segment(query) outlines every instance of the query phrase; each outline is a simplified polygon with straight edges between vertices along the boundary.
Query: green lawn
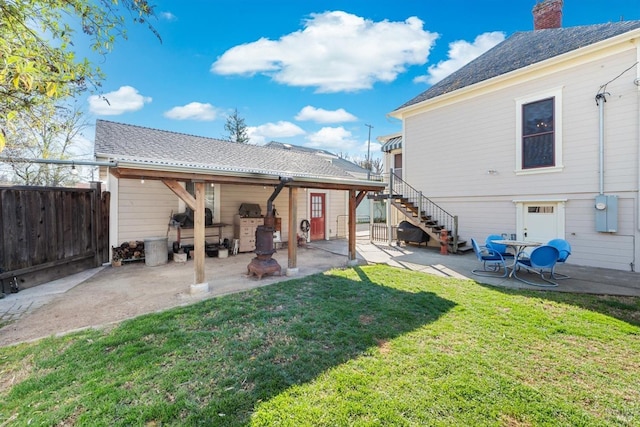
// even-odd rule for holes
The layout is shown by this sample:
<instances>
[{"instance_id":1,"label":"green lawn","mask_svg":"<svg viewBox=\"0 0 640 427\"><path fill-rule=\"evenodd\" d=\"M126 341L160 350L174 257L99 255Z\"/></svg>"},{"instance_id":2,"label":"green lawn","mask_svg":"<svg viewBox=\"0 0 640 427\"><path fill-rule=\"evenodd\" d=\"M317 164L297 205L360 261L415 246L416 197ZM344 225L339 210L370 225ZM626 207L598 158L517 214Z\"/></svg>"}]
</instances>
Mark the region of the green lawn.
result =
<instances>
[{"instance_id":1,"label":"green lawn","mask_svg":"<svg viewBox=\"0 0 640 427\"><path fill-rule=\"evenodd\" d=\"M367 426L484 425L509 426L551 425L555 426L640 425L640 299L498 289L463 280L444 279L385 266L366 266L311 276L134 319L108 331L88 331L13 347L0 348L0 425L143 425Z\"/></svg>"}]
</instances>

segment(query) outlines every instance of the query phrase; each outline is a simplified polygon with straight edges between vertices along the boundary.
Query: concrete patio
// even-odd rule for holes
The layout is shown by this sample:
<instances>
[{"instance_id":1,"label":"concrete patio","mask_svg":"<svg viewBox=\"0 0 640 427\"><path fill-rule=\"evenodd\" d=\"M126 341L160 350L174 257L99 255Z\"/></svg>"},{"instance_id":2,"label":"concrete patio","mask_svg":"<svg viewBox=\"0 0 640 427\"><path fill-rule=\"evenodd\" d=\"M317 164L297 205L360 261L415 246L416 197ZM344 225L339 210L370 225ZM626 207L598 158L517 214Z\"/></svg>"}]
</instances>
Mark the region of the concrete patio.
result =
<instances>
[{"instance_id":1,"label":"concrete patio","mask_svg":"<svg viewBox=\"0 0 640 427\"><path fill-rule=\"evenodd\" d=\"M193 262L179 263L170 262L164 265L150 267L141 262L130 263L118 268L107 266L87 271L9 295L0 300L0 321L10 323L0 330L0 346L84 328L111 324L142 314L188 304L208 298L251 289L348 265L346 240L312 242L305 248L300 248L298 255L298 272L290 278L284 274L287 267L287 250L281 250L273 256L283 268L283 276L266 276L261 279L247 276L247 266L253 257L252 253L240 254L226 258L206 258L206 277L210 290L205 293L192 293L189 288L194 282ZM358 264L384 263L392 266L441 276L473 280L480 283L501 287L557 292L568 292L631 296L640 296L640 273L567 265L558 266L557 272L570 275L570 279L562 280L556 288L540 288L527 285L513 278L484 277L473 275L470 271L480 265L473 253L461 255L441 255L437 249L406 245L371 244L367 236L359 235L357 246ZM56 318L61 312L70 316L65 331L56 326Z\"/></svg>"}]
</instances>

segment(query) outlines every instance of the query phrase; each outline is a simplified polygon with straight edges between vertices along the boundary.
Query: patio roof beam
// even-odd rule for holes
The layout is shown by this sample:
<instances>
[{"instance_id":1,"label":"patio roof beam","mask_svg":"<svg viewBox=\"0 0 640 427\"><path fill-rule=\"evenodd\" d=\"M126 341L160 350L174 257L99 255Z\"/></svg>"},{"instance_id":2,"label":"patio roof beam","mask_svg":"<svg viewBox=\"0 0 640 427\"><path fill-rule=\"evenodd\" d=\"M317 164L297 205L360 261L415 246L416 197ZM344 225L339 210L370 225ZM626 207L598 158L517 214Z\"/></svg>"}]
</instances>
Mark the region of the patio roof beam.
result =
<instances>
[{"instance_id":1,"label":"patio roof beam","mask_svg":"<svg viewBox=\"0 0 640 427\"><path fill-rule=\"evenodd\" d=\"M206 182L211 182L225 184L250 185L271 185L275 186L279 184L279 177L274 175L273 177L254 177L249 174L245 176L230 176L224 175L180 172L136 169L117 167L110 170L117 178L142 179L151 179L185 181L195 181L202 180ZM289 186L294 187L316 189L342 190L346 191L353 190L378 192L385 188L385 183L368 181L354 182L353 181L344 183L333 181L328 182L320 178L315 181L311 178L305 178L295 177L295 181L291 182Z\"/></svg>"},{"instance_id":2,"label":"patio roof beam","mask_svg":"<svg viewBox=\"0 0 640 427\"><path fill-rule=\"evenodd\" d=\"M196 200L178 181L174 180L163 179L162 182L172 191L183 201L184 201L187 206L194 211L196 210Z\"/></svg>"}]
</instances>

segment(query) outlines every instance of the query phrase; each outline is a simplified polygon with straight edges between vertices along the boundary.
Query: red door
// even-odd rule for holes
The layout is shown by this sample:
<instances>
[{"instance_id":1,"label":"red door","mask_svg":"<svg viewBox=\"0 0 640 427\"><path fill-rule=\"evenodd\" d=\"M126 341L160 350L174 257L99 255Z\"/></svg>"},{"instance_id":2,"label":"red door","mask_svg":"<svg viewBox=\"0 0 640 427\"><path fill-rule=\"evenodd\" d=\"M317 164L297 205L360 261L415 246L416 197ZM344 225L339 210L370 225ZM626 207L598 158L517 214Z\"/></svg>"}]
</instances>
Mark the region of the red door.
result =
<instances>
[{"instance_id":1,"label":"red door","mask_svg":"<svg viewBox=\"0 0 640 427\"><path fill-rule=\"evenodd\" d=\"M310 232L310 240L321 240L325 239L325 194L321 193L311 193L310 197L311 199L311 209Z\"/></svg>"}]
</instances>

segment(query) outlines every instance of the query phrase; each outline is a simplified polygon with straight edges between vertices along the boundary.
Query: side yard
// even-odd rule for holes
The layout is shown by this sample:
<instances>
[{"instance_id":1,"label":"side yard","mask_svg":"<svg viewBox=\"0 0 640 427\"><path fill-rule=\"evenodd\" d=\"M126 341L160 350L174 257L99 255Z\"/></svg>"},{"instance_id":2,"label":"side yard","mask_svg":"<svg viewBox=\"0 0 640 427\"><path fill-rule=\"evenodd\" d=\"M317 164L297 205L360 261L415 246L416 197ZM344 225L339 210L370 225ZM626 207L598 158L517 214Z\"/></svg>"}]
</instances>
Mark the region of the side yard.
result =
<instances>
[{"instance_id":1,"label":"side yard","mask_svg":"<svg viewBox=\"0 0 640 427\"><path fill-rule=\"evenodd\" d=\"M636 425L640 424L640 298L536 292L488 287L469 280L446 279L385 266L366 266L331 271L140 317L109 330L92 330L17 346L0 348L0 424L92 425L332 425Z\"/></svg>"}]
</instances>

